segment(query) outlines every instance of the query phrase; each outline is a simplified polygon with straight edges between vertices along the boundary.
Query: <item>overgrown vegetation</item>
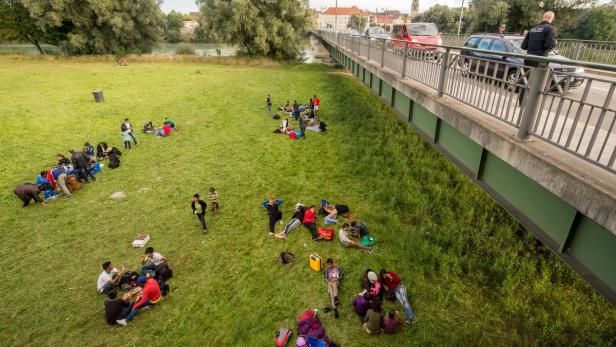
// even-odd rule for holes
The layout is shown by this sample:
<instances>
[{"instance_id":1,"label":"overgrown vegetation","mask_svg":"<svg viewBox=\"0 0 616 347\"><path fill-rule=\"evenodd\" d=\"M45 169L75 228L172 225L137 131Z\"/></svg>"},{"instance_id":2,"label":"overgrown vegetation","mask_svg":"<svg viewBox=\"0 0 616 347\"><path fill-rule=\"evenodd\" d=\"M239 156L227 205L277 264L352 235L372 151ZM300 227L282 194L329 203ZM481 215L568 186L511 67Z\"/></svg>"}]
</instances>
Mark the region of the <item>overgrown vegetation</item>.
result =
<instances>
[{"instance_id":1,"label":"overgrown vegetation","mask_svg":"<svg viewBox=\"0 0 616 347\"><path fill-rule=\"evenodd\" d=\"M0 113L11 127L11 136L0 136L0 212L0 264L2 271L1 339L5 345L126 345L151 345L269 346L278 327L291 326L306 307L324 307L328 300L321 275L309 271L306 258L312 251L337 260L347 273L341 292L341 318L321 315L329 335L344 346L519 345L554 345L607 346L616 344L616 311L467 178L379 102L360 83L344 72L314 65L279 65L266 68L189 63L135 62L124 68L89 60L45 60L0 58L4 92L0 94ZM73 199L24 208L11 192L15 184L34 180L36 173L52 164L55 153L78 147L85 141L120 144L119 123L128 116L137 128L149 119L159 125L164 115L173 118L181 129L178 135L162 140L139 134L140 145L123 156L119 170L104 169L98 180L75 194ZM130 248L131 240L141 231L152 235L151 245L170 258L175 272L169 296L154 309L142 313L126 328L108 327L103 320L102 297L95 292L95 280L105 259L134 269L143 250ZM285 242L267 236L267 218L259 201L272 194L285 200L283 211L287 221L294 202L317 203L323 197L350 205L353 214L366 221L379 242L373 255L341 247L337 241L313 244L304 228L293 231ZM359 275L367 267L397 271L406 283L420 321L399 335L370 337L362 333L350 303L359 290ZM271 133L278 123L265 115L265 97L270 92L276 106L296 98L303 102L316 93L322 99L322 116L330 126L328 132L296 141ZM222 214L208 217L209 235L201 236L197 220L190 215L190 196L214 185L220 194ZM281 268L274 260L282 249L295 253L299 262L291 268ZM90 94L93 87L104 89L106 102L95 105ZM120 201L109 200L109 194L122 190L128 197ZM385 309L400 308L396 303L387 303Z\"/></svg>"}]
</instances>

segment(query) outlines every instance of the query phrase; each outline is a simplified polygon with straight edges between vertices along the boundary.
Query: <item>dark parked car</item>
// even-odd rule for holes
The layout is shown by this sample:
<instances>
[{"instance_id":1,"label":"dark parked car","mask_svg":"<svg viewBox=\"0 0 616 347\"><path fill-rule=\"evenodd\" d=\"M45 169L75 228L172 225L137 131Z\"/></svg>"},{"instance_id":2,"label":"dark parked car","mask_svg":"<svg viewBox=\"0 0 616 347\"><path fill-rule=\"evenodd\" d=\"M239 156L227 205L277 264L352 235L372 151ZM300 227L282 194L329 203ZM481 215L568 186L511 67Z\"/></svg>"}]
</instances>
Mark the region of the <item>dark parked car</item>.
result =
<instances>
[{"instance_id":1,"label":"dark parked car","mask_svg":"<svg viewBox=\"0 0 616 347\"><path fill-rule=\"evenodd\" d=\"M485 73L490 76L493 76L495 67L498 66L496 73L496 78L505 79L515 84L517 71L524 65L522 58L514 57L505 57L497 54L481 53L462 50L460 54L464 57L475 58L481 59L471 59L461 58L459 62L460 66L469 71L477 71L481 74ZM527 51L522 50L521 45L524 37L517 34L482 33L471 35L466 41L464 47L500 52L524 54ZM564 64L550 63L549 67L554 73L552 79L551 90L555 90L562 89L569 82L569 88L575 88L580 86L583 82L585 73L584 68ZM570 60L553 51L549 56L551 58L556 58L566 62ZM496 64L480 60L482 59L506 64ZM526 83L525 80L520 83ZM486 64L488 64L486 72ZM506 72L508 76L504 76Z\"/></svg>"}]
</instances>

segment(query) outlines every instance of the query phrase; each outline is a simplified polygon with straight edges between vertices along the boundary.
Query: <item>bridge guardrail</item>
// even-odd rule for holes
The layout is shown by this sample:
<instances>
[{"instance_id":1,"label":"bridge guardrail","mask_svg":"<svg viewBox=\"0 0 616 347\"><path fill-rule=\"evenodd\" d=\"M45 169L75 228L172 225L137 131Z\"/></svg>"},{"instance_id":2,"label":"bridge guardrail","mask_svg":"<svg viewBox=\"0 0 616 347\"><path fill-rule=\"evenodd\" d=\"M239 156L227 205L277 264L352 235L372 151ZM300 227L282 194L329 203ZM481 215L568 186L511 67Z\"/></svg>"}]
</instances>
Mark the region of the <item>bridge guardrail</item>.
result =
<instances>
[{"instance_id":1,"label":"bridge guardrail","mask_svg":"<svg viewBox=\"0 0 616 347\"><path fill-rule=\"evenodd\" d=\"M607 64L616 64L616 41L603 41L585 40L563 39L558 39L556 49L560 54L573 60L584 61ZM469 36L466 34L442 34L442 38L445 45L456 46L463 46Z\"/></svg>"},{"instance_id":2,"label":"bridge guardrail","mask_svg":"<svg viewBox=\"0 0 616 347\"><path fill-rule=\"evenodd\" d=\"M362 58L395 72L403 79L412 79L435 90L439 97L446 95L468 105L517 128L516 137L522 141L533 135L611 172L616 173L616 81L582 75L584 67L616 71L616 66L589 62L573 61L511 53L504 53L444 45L439 47L392 39L378 39L317 29L316 33L330 44L353 53ZM517 63L504 57L517 58ZM530 61L537 67L525 65ZM470 56L471 51L480 56Z\"/></svg>"}]
</instances>

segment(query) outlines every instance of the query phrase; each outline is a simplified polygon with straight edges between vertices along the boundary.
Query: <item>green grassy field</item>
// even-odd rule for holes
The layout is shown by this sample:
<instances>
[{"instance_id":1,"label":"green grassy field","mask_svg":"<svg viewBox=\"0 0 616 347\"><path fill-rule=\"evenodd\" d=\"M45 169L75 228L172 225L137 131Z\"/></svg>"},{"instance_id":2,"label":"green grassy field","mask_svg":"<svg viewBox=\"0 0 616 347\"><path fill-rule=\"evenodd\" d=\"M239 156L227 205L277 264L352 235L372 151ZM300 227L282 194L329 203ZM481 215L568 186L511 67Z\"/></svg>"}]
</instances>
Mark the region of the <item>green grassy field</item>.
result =
<instances>
[{"instance_id":1,"label":"green grassy field","mask_svg":"<svg viewBox=\"0 0 616 347\"><path fill-rule=\"evenodd\" d=\"M395 116L350 75L318 65L284 65L270 68L189 63L134 63L123 69L104 62L27 60L0 57L0 113L5 125L0 141L0 283L2 328L0 334L1 345L98 346L120 345L193 346L269 346L279 326L295 327L295 321L305 308L323 308L328 302L322 276L309 270L306 259L312 251L336 259L346 274L340 297L342 302L341 317L320 316L329 335L342 346L517 345L616 345L616 311L465 176ZM128 116L137 128L149 119L159 125L164 115L175 119L182 130L174 137L159 139L139 134L140 146L124 154L118 170L103 169L96 182L75 193L73 199L24 208L11 191L16 184L33 181L38 172L54 163L55 153L102 140L121 147L120 122ZM130 243L138 233L150 233L150 244L169 258L175 273L169 296L152 310L143 312L126 327L109 327L103 319L103 298L94 288L104 260L135 269L143 249L131 249ZM286 242L267 236L267 218L260 201L273 195L283 199L284 220L289 219L294 202L317 203L323 198L351 206L352 214L367 222L379 245L373 254L343 248L337 241L313 243L304 227L293 232ZM359 291L359 278L365 267L389 269L398 273L406 284L419 321L398 335L373 337L363 334L350 302ZM293 141L272 132L279 122L266 117L264 101L269 92L277 105L295 98L305 102L315 93L322 99L322 116L331 130L322 134L309 133L306 140ZM218 189L223 213L208 217L210 232L203 236L189 206L193 193L204 193L212 185ZM289 269L277 265L276 256L285 249L297 254L297 264ZM107 102L95 105L90 94L94 88L103 88ZM118 202L108 197L119 190L127 196ZM402 309L397 302L386 302L385 309Z\"/></svg>"}]
</instances>

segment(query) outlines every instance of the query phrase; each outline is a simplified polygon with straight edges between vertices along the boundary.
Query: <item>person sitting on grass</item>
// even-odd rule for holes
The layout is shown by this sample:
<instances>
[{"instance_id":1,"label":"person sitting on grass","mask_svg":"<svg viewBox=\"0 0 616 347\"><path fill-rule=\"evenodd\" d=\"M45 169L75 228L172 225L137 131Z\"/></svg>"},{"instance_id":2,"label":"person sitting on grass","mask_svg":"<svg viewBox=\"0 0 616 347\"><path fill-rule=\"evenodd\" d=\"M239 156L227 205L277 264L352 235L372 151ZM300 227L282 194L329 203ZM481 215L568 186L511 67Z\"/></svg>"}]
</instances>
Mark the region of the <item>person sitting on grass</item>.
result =
<instances>
[{"instance_id":1,"label":"person sitting on grass","mask_svg":"<svg viewBox=\"0 0 616 347\"><path fill-rule=\"evenodd\" d=\"M387 334L394 334L400 331L403 323L400 313L397 311L390 310L388 314L384 317L383 322L383 331Z\"/></svg>"},{"instance_id":2,"label":"person sitting on grass","mask_svg":"<svg viewBox=\"0 0 616 347\"><path fill-rule=\"evenodd\" d=\"M295 229L301 225L303 221L305 212L305 208L301 203L295 204L295 209L290 221L285 227L283 231L275 235L278 238L285 239L291 231Z\"/></svg>"},{"instance_id":3,"label":"person sitting on grass","mask_svg":"<svg viewBox=\"0 0 616 347\"><path fill-rule=\"evenodd\" d=\"M163 123L163 125L169 125L172 130L177 130L177 128L175 122L167 117L165 117Z\"/></svg>"},{"instance_id":4,"label":"person sitting on grass","mask_svg":"<svg viewBox=\"0 0 616 347\"><path fill-rule=\"evenodd\" d=\"M339 239L342 245L346 247L351 248L353 247L361 249L365 251L371 251L371 248L368 247L361 244L350 239L349 234L349 224L345 222L339 232Z\"/></svg>"},{"instance_id":5,"label":"person sitting on grass","mask_svg":"<svg viewBox=\"0 0 616 347\"><path fill-rule=\"evenodd\" d=\"M23 207L28 206L31 200L33 200L42 205L46 205L46 203L40 196L42 190L41 186L36 185L28 183L16 186L14 190L14 194L23 202Z\"/></svg>"},{"instance_id":6,"label":"person sitting on grass","mask_svg":"<svg viewBox=\"0 0 616 347\"><path fill-rule=\"evenodd\" d=\"M211 204L211 209L213 213L215 213L219 212L219 199L218 194L215 188L213 187L210 188L209 196Z\"/></svg>"},{"instance_id":7,"label":"person sitting on grass","mask_svg":"<svg viewBox=\"0 0 616 347\"><path fill-rule=\"evenodd\" d=\"M342 280L343 276L342 270L335 264L332 258L326 260L327 267L324 272L324 278L326 282L327 286L328 293L331 303L331 307L325 307L324 312L329 312L333 310L336 318L338 318L339 314L337 308L340 303L338 296L338 292L340 281Z\"/></svg>"},{"instance_id":8,"label":"person sitting on grass","mask_svg":"<svg viewBox=\"0 0 616 347\"><path fill-rule=\"evenodd\" d=\"M406 322L407 324L411 324L415 321L416 317L410 305L408 298L407 289L401 281L399 277L393 272L382 269L381 268L380 273L381 280L383 283L384 290L390 292L394 292L396 297L403 307L407 319Z\"/></svg>"},{"instance_id":9,"label":"person sitting on grass","mask_svg":"<svg viewBox=\"0 0 616 347\"><path fill-rule=\"evenodd\" d=\"M355 220L351 222L351 235L355 237L359 237L360 238L366 235L368 235L368 230L367 226L364 222L357 220Z\"/></svg>"},{"instance_id":10,"label":"person sitting on grass","mask_svg":"<svg viewBox=\"0 0 616 347\"><path fill-rule=\"evenodd\" d=\"M262 204L267 211L269 219L269 235L272 236L274 235L275 227L275 223L279 220L282 224L282 211L280 211L279 206L284 202L280 199L269 198L269 199L263 201Z\"/></svg>"},{"instance_id":11,"label":"person sitting on grass","mask_svg":"<svg viewBox=\"0 0 616 347\"><path fill-rule=\"evenodd\" d=\"M318 237L317 230L315 222L316 224L316 209L314 205L311 205L304 213L303 221L303 225L310 231L312 238L313 241L318 241L321 239Z\"/></svg>"},{"instance_id":12,"label":"person sitting on grass","mask_svg":"<svg viewBox=\"0 0 616 347\"><path fill-rule=\"evenodd\" d=\"M129 321L133 319L139 312L147 307L150 307L160 301L162 297L159 285L157 281L153 278L149 278L149 279L144 276L140 276L137 281L139 285L143 287L141 295L141 299L133 305L130 312L125 319L117 321L118 324L126 325Z\"/></svg>"},{"instance_id":13,"label":"person sitting on grass","mask_svg":"<svg viewBox=\"0 0 616 347\"><path fill-rule=\"evenodd\" d=\"M70 160L60 153L59 152L56 156L58 166L69 166L70 164Z\"/></svg>"},{"instance_id":14,"label":"person sitting on grass","mask_svg":"<svg viewBox=\"0 0 616 347\"><path fill-rule=\"evenodd\" d=\"M151 134L154 133L155 129L151 121L149 121L145 123L143 128L143 132L147 134Z\"/></svg>"},{"instance_id":15,"label":"person sitting on grass","mask_svg":"<svg viewBox=\"0 0 616 347\"><path fill-rule=\"evenodd\" d=\"M98 160L102 160L108 157L109 153L111 152L112 148L107 145L108 144L104 142L100 142L97 146L97 152L96 157L97 155Z\"/></svg>"},{"instance_id":16,"label":"person sitting on grass","mask_svg":"<svg viewBox=\"0 0 616 347\"><path fill-rule=\"evenodd\" d=\"M95 162L96 158L94 148L89 142L85 142L83 148L82 147L82 152L90 161L94 160Z\"/></svg>"},{"instance_id":17,"label":"person sitting on grass","mask_svg":"<svg viewBox=\"0 0 616 347\"><path fill-rule=\"evenodd\" d=\"M166 258L159 253L155 252L153 247L146 247L144 254L141 258L141 263L142 265L140 271L143 275L149 271L155 271L157 267L161 264L166 262Z\"/></svg>"},{"instance_id":18,"label":"person sitting on grass","mask_svg":"<svg viewBox=\"0 0 616 347\"><path fill-rule=\"evenodd\" d=\"M122 320L128 315L132 307L132 303L129 301L125 301L122 299L117 297L117 293L114 289L108 293L108 296L105 301L104 306L106 321L109 325L121 324Z\"/></svg>"},{"instance_id":19,"label":"person sitting on grass","mask_svg":"<svg viewBox=\"0 0 616 347\"><path fill-rule=\"evenodd\" d=\"M291 106L289 101L288 100L282 110L284 114L291 115L293 110Z\"/></svg>"},{"instance_id":20,"label":"person sitting on grass","mask_svg":"<svg viewBox=\"0 0 616 347\"><path fill-rule=\"evenodd\" d=\"M324 209L327 214L325 218L324 219L324 224L336 224L337 222L337 210L334 206L330 205L328 205L324 207Z\"/></svg>"},{"instance_id":21,"label":"person sitting on grass","mask_svg":"<svg viewBox=\"0 0 616 347\"><path fill-rule=\"evenodd\" d=\"M383 289L381 284L376 273L372 271L368 271L366 275L369 283L369 288L364 288L364 290L357 295L363 295L367 294L371 300L373 299L377 299L382 302L383 294Z\"/></svg>"},{"instance_id":22,"label":"person sitting on grass","mask_svg":"<svg viewBox=\"0 0 616 347\"><path fill-rule=\"evenodd\" d=\"M362 327L365 332L371 335L375 335L380 333L383 322L383 318L381 312L381 306L379 301L373 300L371 303L371 308L368 310L364 319L364 323Z\"/></svg>"},{"instance_id":23,"label":"person sitting on grass","mask_svg":"<svg viewBox=\"0 0 616 347\"><path fill-rule=\"evenodd\" d=\"M53 199L59 196L59 193L56 192L54 187L50 181L48 177L48 171L41 171L39 176L37 176L36 181L36 185L40 187L41 191L45 192L43 197L45 200L52 199Z\"/></svg>"},{"instance_id":24,"label":"person sitting on grass","mask_svg":"<svg viewBox=\"0 0 616 347\"><path fill-rule=\"evenodd\" d=\"M171 132L172 128L170 124L164 124L162 127L158 128L155 129L155 135L158 137L168 137Z\"/></svg>"},{"instance_id":25,"label":"person sitting on grass","mask_svg":"<svg viewBox=\"0 0 616 347\"><path fill-rule=\"evenodd\" d=\"M109 261L105 261L102 265L103 270L99 276L97 283L97 289L99 293L107 294L114 289L114 287L118 286L121 279L126 270L123 265L120 270L113 267L112 263Z\"/></svg>"}]
</instances>

